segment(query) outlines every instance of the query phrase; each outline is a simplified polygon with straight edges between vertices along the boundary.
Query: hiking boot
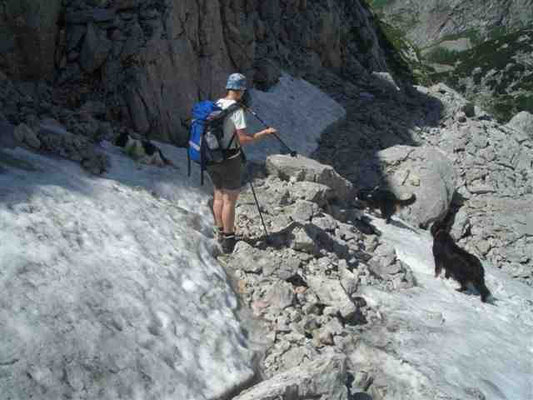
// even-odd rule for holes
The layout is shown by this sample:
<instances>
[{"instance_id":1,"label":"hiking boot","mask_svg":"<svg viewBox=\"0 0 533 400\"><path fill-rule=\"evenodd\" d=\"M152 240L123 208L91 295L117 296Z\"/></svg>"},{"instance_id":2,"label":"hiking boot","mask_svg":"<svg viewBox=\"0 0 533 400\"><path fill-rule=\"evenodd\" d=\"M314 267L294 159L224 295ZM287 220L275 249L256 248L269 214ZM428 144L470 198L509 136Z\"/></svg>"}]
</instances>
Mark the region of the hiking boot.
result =
<instances>
[{"instance_id":1,"label":"hiking boot","mask_svg":"<svg viewBox=\"0 0 533 400\"><path fill-rule=\"evenodd\" d=\"M221 246L223 253L227 254L231 254L233 251L235 247L237 240L235 236L235 234L224 234L223 237L222 241Z\"/></svg>"}]
</instances>

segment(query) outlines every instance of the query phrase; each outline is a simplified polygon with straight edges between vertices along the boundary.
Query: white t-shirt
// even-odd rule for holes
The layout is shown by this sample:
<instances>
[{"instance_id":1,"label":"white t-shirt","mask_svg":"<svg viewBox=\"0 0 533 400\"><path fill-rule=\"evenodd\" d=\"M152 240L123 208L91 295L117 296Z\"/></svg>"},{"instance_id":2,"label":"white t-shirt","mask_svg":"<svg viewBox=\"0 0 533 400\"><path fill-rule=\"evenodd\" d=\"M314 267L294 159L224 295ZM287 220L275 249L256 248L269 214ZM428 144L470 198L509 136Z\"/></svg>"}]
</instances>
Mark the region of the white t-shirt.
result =
<instances>
[{"instance_id":1,"label":"white t-shirt","mask_svg":"<svg viewBox=\"0 0 533 400\"><path fill-rule=\"evenodd\" d=\"M235 111L228 117L226 119L224 123L224 137L222 141L222 145L224 149L228 149L231 139L235 133L236 129L245 129L247 128L244 111L241 107ZM235 100L231 100L223 98L217 101L216 104L223 109L225 109L236 102ZM235 137L231 143L231 150L239 147L238 137Z\"/></svg>"}]
</instances>

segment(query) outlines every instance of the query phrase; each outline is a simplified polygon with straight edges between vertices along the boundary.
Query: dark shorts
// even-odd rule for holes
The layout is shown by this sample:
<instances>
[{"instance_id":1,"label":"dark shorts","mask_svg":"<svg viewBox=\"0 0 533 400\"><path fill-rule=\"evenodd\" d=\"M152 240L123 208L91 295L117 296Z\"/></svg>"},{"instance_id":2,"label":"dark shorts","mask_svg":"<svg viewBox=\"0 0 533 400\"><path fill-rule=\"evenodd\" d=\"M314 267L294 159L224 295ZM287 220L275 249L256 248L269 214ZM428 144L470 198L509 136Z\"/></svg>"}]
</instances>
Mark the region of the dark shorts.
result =
<instances>
[{"instance_id":1,"label":"dark shorts","mask_svg":"<svg viewBox=\"0 0 533 400\"><path fill-rule=\"evenodd\" d=\"M229 159L227 159L219 163L207 165L207 171L215 189L222 190L239 190L242 186L241 182L242 170L242 156L240 153L239 155Z\"/></svg>"}]
</instances>

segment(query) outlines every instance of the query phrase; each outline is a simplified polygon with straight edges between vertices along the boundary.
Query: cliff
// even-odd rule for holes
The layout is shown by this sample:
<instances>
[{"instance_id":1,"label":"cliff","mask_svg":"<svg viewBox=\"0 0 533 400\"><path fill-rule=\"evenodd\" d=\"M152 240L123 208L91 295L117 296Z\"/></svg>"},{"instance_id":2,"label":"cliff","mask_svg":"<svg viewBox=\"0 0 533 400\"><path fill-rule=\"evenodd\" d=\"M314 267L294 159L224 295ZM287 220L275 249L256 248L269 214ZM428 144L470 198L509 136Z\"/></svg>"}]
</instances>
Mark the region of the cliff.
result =
<instances>
[{"instance_id":1,"label":"cliff","mask_svg":"<svg viewBox=\"0 0 533 400\"><path fill-rule=\"evenodd\" d=\"M5 2L2 27L5 37L14 37L14 41L5 40L0 59L9 78L53 78L57 90L56 103L76 109L88 101L98 101L104 103L106 120L128 125L140 134L183 144L187 136L182 123L188 118L191 106L196 100L221 96L227 74L234 71L242 71L257 88L267 88L277 81L282 68L299 74L316 73L325 68L353 76L364 74L368 70L386 71L386 61L377 39L371 14L359 0L329 1L324 0L309 2L302 0L283 1L179 0L69 0L63 3L57 1L45 8L33 3ZM50 117L62 120L52 109Z\"/></svg>"}]
</instances>

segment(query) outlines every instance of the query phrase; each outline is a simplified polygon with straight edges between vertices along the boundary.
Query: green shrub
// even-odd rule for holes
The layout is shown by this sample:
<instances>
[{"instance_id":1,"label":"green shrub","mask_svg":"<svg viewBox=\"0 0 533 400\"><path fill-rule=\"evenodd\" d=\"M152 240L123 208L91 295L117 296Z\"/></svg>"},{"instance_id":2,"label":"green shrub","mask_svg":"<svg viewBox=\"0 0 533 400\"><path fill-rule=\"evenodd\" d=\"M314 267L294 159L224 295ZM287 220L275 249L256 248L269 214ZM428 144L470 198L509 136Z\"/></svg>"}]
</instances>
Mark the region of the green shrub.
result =
<instances>
[{"instance_id":1,"label":"green shrub","mask_svg":"<svg viewBox=\"0 0 533 400\"><path fill-rule=\"evenodd\" d=\"M436 47L429 52L425 57L428 61L436 63L445 64L453 64L458 60L459 52L440 47Z\"/></svg>"}]
</instances>

